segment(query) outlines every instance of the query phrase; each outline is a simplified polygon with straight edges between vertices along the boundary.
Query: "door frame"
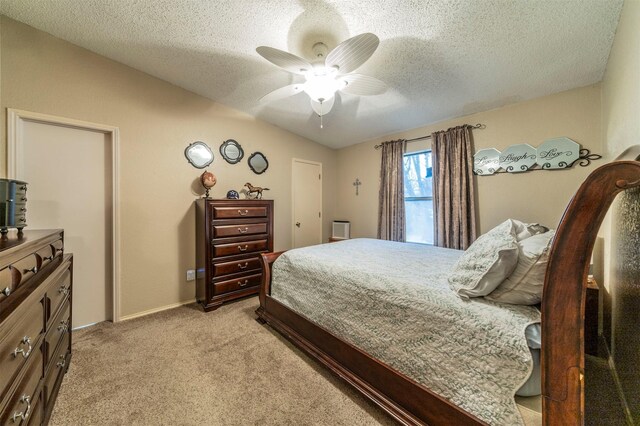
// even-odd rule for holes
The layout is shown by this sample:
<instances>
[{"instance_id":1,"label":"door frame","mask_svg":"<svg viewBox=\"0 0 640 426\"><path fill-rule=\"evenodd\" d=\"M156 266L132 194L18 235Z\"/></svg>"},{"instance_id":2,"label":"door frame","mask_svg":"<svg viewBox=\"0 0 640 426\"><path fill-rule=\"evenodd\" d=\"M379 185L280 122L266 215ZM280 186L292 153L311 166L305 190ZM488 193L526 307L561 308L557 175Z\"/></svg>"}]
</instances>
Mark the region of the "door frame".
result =
<instances>
[{"instance_id":1,"label":"door frame","mask_svg":"<svg viewBox=\"0 0 640 426\"><path fill-rule=\"evenodd\" d=\"M109 136L112 149L111 165L112 169L112 236L112 322L117 322L121 320L120 309L121 302L120 297L120 204L119 177L119 128L117 127L56 116L11 108L7 108L7 177L14 180L20 170L21 163L19 159L23 156L23 135L21 123L26 122L33 122L102 133Z\"/></svg>"},{"instance_id":2,"label":"door frame","mask_svg":"<svg viewBox=\"0 0 640 426\"><path fill-rule=\"evenodd\" d=\"M324 220L323 209L323 174L322 163L314 161L297 158L292 158L291 180L292 200L292 216L291 227L292 231L291 238L291 246L295 249L295 191L294 184L295 184L293 175L294 171L294 165L296 162L310 164L319 166L320 168L321 183L320 188L320 216L321 222L319 239L321 245L323 234L323 224Z\"/></svg>"}]
</instances>

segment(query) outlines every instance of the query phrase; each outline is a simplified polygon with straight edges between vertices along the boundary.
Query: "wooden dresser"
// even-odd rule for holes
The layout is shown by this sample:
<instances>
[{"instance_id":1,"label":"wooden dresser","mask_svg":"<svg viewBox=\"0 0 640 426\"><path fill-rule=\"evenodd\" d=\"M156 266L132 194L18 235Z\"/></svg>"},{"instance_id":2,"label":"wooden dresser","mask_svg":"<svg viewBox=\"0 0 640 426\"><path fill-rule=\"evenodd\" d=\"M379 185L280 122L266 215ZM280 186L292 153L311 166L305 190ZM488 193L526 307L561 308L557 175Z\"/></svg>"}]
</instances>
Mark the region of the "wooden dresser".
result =
<instances>
[{"instance_id":1,"label":"wooden dresser","mask_svg":"<svg viewBox=\"0 0 640 426\"><path fill-rule=\"evenodd\" d=\"M262 275L261 270L260 253L273 251L273 200L224 200L198 199L196 203L196 256L197 272L196 295L198 301L202 304L205 311L215 310L225 302L242 297L258 293Z\"/></svg>"},{"instance_id":2,"label":"wooden dresser","mask_svg":"<svg viewBox=\"0 0 640 426\"><path fill-rule=\"evenodd\" d=\"M47 425L64 375L68 368L71 356L72 255L64 253L62 230L35 230L19 234L15 231L11 231L0 239L0 425Z\"/></svg>"}]
</instances>

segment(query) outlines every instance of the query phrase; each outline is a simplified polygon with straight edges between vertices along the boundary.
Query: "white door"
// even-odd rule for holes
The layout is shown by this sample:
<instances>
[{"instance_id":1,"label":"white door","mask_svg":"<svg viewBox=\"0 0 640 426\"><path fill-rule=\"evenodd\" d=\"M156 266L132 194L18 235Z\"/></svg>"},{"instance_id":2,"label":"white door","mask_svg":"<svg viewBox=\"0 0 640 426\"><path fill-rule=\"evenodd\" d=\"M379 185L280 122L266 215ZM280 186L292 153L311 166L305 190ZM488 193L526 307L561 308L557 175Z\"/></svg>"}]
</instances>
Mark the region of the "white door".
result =
<instances>
[{"instance_id":1,"label":"white door","mask_svg":"<svg viewBox=\"0 0 640 426\"><path fill-rule=\"evenodd\" d=\"M308 246L322 243L322 164L304 160L294 159L292 170L293 194L293 247L295 248Z\"/></svg>"},{"instance_id":2,"label":"white door","mask_svg":"<svg viewBox=\"0 0 640 426\"><path fill-rule=\"evenodd\" d=\"M21 122L22 130L22 155L17 160L22 164L15 169L19 172L18 178L28 183L27 219L28 229L64 228L65 252L74 254L73 309L73 328L79 327L111 319L112 263L112 216L112 165L110 135L99 132L25 120Z\"/></svg>"}]
</instances>

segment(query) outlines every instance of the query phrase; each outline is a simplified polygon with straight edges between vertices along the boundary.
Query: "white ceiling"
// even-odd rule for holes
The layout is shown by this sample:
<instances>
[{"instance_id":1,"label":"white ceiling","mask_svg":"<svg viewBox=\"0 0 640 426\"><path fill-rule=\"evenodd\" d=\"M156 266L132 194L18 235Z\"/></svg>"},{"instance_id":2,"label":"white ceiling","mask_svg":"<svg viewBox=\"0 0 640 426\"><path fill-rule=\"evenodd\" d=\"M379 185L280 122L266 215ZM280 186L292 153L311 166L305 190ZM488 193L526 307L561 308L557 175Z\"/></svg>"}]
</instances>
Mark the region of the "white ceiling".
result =
<instances>
[{"instance_id":1,"label":"white ceiling","mask_svg":"<svg viewBox=\"0 0 640 426\"><path fill-rule=\"evenodd\" d=\"M602 78L615 32L623 0L352 0L348 1L332 0L135 0L1 0L1 13L105 56L242 111L333 148L339 148L380 136L425 125L439 121L598 82ZM280 70L259 56L254 49L261 45L276 47L309 58L310 48L316 41L323 41L331 48L347 38L365 32L374 32L382 41L372 58L356 71L382 79L391 88L384 95L361 97L343 94L329 114L324 117L324 129L320 129L318 117L313 114L306 95L299 95L267 105L256 102L260 97L299 78Z\"/></svg>"}]
</instances>

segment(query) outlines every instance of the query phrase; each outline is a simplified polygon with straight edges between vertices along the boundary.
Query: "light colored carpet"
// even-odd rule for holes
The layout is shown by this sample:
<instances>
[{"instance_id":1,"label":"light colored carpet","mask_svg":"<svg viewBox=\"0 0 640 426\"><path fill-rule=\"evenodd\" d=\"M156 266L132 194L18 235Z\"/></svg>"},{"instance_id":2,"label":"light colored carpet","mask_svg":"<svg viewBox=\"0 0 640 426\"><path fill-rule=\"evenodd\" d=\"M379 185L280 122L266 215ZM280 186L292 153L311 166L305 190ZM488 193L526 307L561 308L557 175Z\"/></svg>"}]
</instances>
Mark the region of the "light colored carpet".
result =
<instances>
[{"instance_id":1,"label":"light colored carpet","mask_svg":"<svg viewBox=\"0 0 640 426\"><path fill-rule=\"evenodd\" d=\"M256 323L254 311L259 303L256 297L223 306L213 313L203 313L195 304L116 324L104 323L74 332L72 364L61 389L51 420L50 425L374 425L392 425L393 420L318 364L307 357L271 329Z\"/></svg>"}]
</instances>

